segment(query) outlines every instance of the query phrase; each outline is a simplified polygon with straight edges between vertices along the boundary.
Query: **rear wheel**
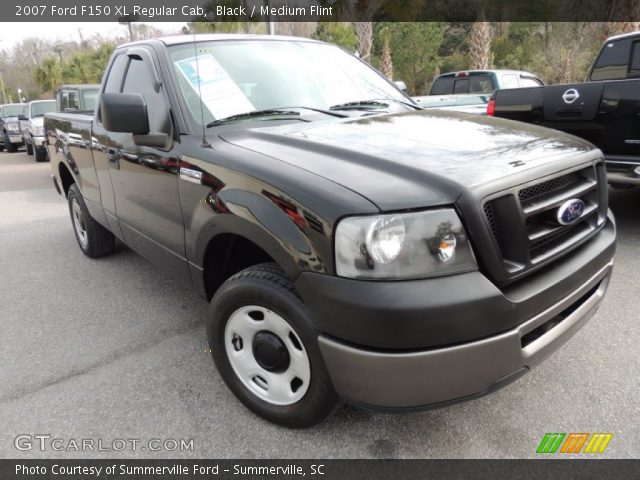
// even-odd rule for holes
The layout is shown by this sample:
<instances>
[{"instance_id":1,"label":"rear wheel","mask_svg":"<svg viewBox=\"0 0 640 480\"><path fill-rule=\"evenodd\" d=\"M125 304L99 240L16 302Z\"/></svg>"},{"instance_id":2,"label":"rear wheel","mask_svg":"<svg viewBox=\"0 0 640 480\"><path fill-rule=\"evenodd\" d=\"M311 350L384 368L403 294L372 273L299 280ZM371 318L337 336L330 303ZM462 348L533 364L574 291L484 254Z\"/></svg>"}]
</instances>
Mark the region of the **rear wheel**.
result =
<instances>
[{"instance_id":1,"label":"rear wheel","mask_svg":"<svg viewBox=\"0 0 640 480\"><path fill-rule=\"evenodd\" d=\"M321 421L333 412L339 402L327 372L317 342L318 333L314 328L306 308L283 271L276 264L261 264L239 272L224 283L212 301L212 317L208 325L208 339L214 361L223 379L232 392L253 412L274 423L293 428L309 427Z\"/></svg>"},{"instance_id":2,"label":"rear wheel","mask_svg":"<svg viewBox=\"0 0 640 480\"><path fill-rule=\"evenodd\" d=\"M26 142L25 143L27 156L28 155L30 156L34 154L34 150L32 145L30 143ZM36 161L38 161L37 158L36 156Z\"/></svg>"},{"instance_id":3,"label":"rear wheel","mask_svg":"<svg viewBox=\"0 0 640 480\"><path fill-rule=\"evenodd\" d=\"M81 250L86 255L93 258L101 257L110 253L115 249L115 239L113 234L93 219L90 215L79 190L75 183L69 187L68 197L68 201L71 218L75 235Z\"/></svg>"}]
</instances>

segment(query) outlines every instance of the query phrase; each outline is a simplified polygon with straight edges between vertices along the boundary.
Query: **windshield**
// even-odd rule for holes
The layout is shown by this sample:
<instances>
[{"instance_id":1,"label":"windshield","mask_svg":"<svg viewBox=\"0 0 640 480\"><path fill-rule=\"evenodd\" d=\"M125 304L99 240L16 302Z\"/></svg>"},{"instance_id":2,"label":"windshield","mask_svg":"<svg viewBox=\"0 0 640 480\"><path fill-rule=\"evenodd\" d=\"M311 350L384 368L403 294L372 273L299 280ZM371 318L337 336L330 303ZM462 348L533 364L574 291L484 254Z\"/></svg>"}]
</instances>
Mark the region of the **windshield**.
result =
<instances>
[{"instance_id":1,"label":"windshield","mask_svg":"<svg viewBox=\"0 0 640 480\"><path fill-rule=\"evenodd\" d=\"M16 117L21 114L23 113L24 104L13 104L11 105L6 105L2 107L2 116L5 117Z\"/></svg>"},{"instance_id":2,"label":"windshield","mask_svg":"<svg viewBox=\"0 0 640 480\"><path fill-rule=\"evenodd\" d=\"M384 100L409 101L398 90L381 76L350 54L335 46L304 41L253 40L199 42L197 64L193 44L179 45L170 49L179 87L194 122L202 124L200 102L202 98L205 125L213 120L254 111L292 107L306 107L325 109L344 103L368 100Z\"/></svg>"},{"instance_id":3,"label":"windshield","mask_svg":"<svg viewBox=\"0 0 640 480\"><path fill-rule=\"evenodd\" d=\"M40 117L44 116L45 113L56 112L56 104L55 99L51 101L41 102L36 102L31 104L31 118Z\"/></svg>"},{"instance_id":4,"label":"windshield","mask_svg":"<svg viewBox=\"0 0 640 480\"><path fill-rule=\"evenodd\" d=\"M98 94L98 88L94 89L85 89L81 90L81 93L84 107L83 110L88 111L94 111L96 107L96 101Z\"/></svg>"}]
</instances>

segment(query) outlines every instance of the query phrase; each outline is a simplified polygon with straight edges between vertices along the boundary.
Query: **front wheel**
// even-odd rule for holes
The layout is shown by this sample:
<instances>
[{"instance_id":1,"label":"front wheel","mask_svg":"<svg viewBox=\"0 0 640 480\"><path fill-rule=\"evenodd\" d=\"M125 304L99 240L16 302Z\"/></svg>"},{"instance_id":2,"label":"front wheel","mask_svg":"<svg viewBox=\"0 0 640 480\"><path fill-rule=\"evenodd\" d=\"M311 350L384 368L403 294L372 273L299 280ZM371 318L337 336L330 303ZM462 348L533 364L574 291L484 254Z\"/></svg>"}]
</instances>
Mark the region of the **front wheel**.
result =
<instances>
[{"instance_id":1,"label":"front wheel","mask_svg":"<svg viewBox=\"0 0 640 480\"><path fill-rule=\"evenodd\" d=\"M31 143L25 142L27 156L28 155L30 156L34 154L34 149ZM36 156L36 160L37 162L37 158Z\"/></svg>"},{"instance_id":2,"label":"front wheel","mask_svg":"<svg viewBox=\"0 0 640 480\"><path fill-rule=\"evenodd\" d=\"M253 412L274 423L292 428L304 428L318 423L332 413L339 402L325 367L317 342L318 335L304 305L283 271L276 264L261 264L239 272L224 283L212 301L212 316L207 329L209 344L215 364L229 389Z\"/></svg>"},{"instance_id":3,"label":"front wheel","mask_svg":"<svg viewBox=\"0 0 640 480\"><path fill-rule=\"evenodd\" d=\"M69 187L68 197L68 201L71 218L74 231L78 244L83 253L88 256L94 258L100 257L111 253L115 247L115 239L113 234L93 219L90 214L79 190L75 183Z\"/></svg>"},{"instance_id":4,"label":"front wheel","mask_svg":"<svg viewBox=\"0 0 640 480\"><path fill-rule=\"evenodd\" d=\"M4 137L4 145L8 153L15 153L17 150L16 146L12 144L7 134L5 134Z\"/></svg>"},{"instance_id":5,"label":"front wheel","mask_svg":"<svg viewBox=\"0 0 640 480\"><path fill-rule=\"evenodd\" d=\"M43 148L35 148L35 161L38 162L44 162L48 160L47 153L45 149ZM33 147L32 150L34 150Z\"/></svg>"}]
</instances>

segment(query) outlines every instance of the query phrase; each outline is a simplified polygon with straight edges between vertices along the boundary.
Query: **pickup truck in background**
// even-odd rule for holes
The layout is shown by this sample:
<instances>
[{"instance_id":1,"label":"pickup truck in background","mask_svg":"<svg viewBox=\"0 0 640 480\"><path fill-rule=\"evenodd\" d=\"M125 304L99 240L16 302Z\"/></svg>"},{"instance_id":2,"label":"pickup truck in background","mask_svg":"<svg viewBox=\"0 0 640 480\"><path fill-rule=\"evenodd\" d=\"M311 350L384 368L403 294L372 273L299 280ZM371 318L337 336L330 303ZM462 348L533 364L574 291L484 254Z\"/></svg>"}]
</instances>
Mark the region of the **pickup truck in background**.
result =
<instances>
[{"instance_id":1,"label":"pickup truck in background","mask_svg":"<svg viewBox=\"0 0 640 480\"><path fill-rule=\"evenodd\" d=\"M566 132L583 138L591 142L603 151L607 169L609 183L618 186L640 185L640 32L609 38L604 44L590 70L586 82L577 84L555 85L532 88L496 91L488 106L488 115L541 125Z\"/></svg>"},{"instance_id":2,"label":"pickup truck in background","mask_svg":"<svg viewBox=\"0 0 640 480\"><path fill-rule=\"evenodd\" d=\"M92 114L96 107L96 101L99 91L100 85L96 84L78 84L74 85L64 85L58 89L56 96L57 112L72 112Z\"/></svg>"},{"instance_id":3,"label":"pickup truck in background","mask_svg":"<svg viewBox=\"0 0 640 480\"><path fill-rule=\"evenodd\" d=\"M414 101L424 108L433 108L485 115L487 111L487 105L494 91L500 89L507 89L545 85L538 77L526 71L506 70L470 70L442 74L435 79L427 96L413 97Z\"/></svg>"},{"instance_id":4,"label":"pickup truck in background","mask_svg":"<svg viewBox=\"0 0 640 480\"><path fill-rule=\"evenodd\" d=\"M19 147L23 146L23 141L20 128L20 116L23 115L25 104L19 103L21 104L10 104L0 105L0 151L5 149L11 153L16 152Z\"/></svg>"},{"instance_id":5,"label":"pickup truck in background","mask_svg":"<svg viewBox=\"0 0 640 480\"><path fill-rule=\"evenodd\" d=\"M46 148L44 142L44 114L56 111L56 100L36 100L28 103L25 109L24 119L21 123L21 131L27 154L30 155L35 155L36 162L42 162L48 160Z\"/></svg>"},{"instance_id":6,"label":"pickup truck in background","mask_svg":"<svg viewBox=\"0 0 640 480\"><path fill-rule=\"evenodd\" d=\"M585 141L549 129L496 119L419 108L399 89L364 62L340 48L314 40L260 35L199 35L147 40L119 46L113 53L100 88L98 107L92 115L64 112L46 114L45 127L55 188L67 198L74 234L81 251L91 258L113 253L116 238L197 291L212 304L206 330L214 361L227 386L248 408L272 422L291 427L308 427L333 412L339 400L386 411L438 406L487 394L519 378L568 340L597 311L612 272L616 228L608 206L605 172L601 152Z\"/></svg>"}]
</instances>

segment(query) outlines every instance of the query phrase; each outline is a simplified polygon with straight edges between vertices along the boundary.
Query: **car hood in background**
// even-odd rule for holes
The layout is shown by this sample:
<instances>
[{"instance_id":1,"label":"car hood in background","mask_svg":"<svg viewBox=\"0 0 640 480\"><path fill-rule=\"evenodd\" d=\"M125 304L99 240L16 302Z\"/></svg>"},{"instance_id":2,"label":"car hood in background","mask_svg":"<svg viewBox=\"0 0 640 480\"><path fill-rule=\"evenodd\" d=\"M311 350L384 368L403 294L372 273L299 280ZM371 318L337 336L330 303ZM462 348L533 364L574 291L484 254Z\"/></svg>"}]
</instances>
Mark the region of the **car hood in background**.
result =
<instances>
[{"instance_id":1,"label":"car hood in background","mask_svg":"<svg viewBox=\"0 0 640 480\"><path fill-rule=\"evenodd\" d=\"M261 153L304 169L331 180L364 196L383 210L390 210L453 203L464 190L556 161L560 158L590 151L594 148L591 144L563 133L531 125L461 113L434 110L370 116L353 120L318 122L301 125L297 123L283 126L229 131L220 134L222 139L232 144Z\"/></svg>"}]
</instances>

